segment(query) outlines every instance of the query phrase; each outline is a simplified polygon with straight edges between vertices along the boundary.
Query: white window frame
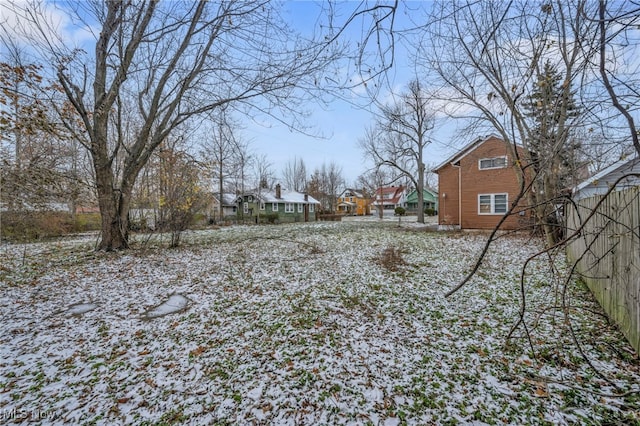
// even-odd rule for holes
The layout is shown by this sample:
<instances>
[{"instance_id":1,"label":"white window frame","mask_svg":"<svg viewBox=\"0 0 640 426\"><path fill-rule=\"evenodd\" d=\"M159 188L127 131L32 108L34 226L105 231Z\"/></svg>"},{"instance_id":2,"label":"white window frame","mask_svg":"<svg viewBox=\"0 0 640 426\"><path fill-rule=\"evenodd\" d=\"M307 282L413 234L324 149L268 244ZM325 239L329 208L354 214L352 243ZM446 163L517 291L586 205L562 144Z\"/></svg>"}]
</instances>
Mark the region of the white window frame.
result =
<instances>
[{"instance_id":1,"label":"white window frame","mask_svg":"<svg viewBox=\"0 0 640 426\"><path fill-rule=\"evenodd\" d=\"M304 209L303 210L303 205L302 203L298 203L298 207L297 209L298 213L303 213Z\"/></svg>"},{"instance_id":2,"label":"white window frame","mask_svg":"<svg viewBox=\"0 0 640 426\"><path fill-rule=\"evenodd\" d=\"M284 212L287 213L294 213L294 203L285 203L285 208Z\"/></svg>"},{"instance_id":3,"label":"white window frame","mask_svg":"<svg viewBox=\"0 0 640 426\"><path fill-rule=\"evenodd\" d=\"M508 210L509 201L508 197L508 193L495 193L491 194L478 194L478 215L504 215ZM504 206L505 206L504 212L496 212L496 196L504 196L505 200ZM489 197L489 204L490 212L481 212L481 197Z\"/></svg>"},{"instance_id":4,"label":"white window frame","mask_svg":"<svg viewBox=\"0 0 640 426\"><path fill-rule=\"evenodd\" d=\"M310 205L309 203L309 212L312 213L315 211L315 206L312 202Z\"/></svg>"},{"instance_id":5,"label":"white window frame","mask_svg":"<svg viewBox=\"0 0 640 426\"><path fill-rule=\"evenodd\" d=\"M277 212L279 208L278 203L274 202L272 204L272 212Z\"/></svg>"},{"instance_id":6,"label":"white window frame","mask_svg":"<svg viewBox=\"0 0 640 426\"><path fill-rule=\"evenodd\" d=\"M266 205L265 205L264 201L260 201L259 208L262 212L263 211L266 209Z\"/></svg>"},{"instance_id":7,"label":"white window frame","mask_svg":"<svg viewBox=\"0 0 640 426\"><path fill-rule=\"evenodd\" d=\"M244 202L243 205L243 213L248 214L249 210L249 206L248 208L249 203L248 202Z\"/></svg>"},{"instance_id":8,"label":"white window frame","mask_svg":"<svg viewBox=\"0 0 640 426\"><path fill-rule=\"evenodd\" d=\"M506 168L507 166L507 156L498 156L496 157L482 158L478 160L478 169L481 170L486 170L499 169ZM482 164L483 161L491 161L493 165L493 162L498 159L502 159L504 162L504 164L499 166L495 166L483 167Z\"/></svg>"}]
</instances>

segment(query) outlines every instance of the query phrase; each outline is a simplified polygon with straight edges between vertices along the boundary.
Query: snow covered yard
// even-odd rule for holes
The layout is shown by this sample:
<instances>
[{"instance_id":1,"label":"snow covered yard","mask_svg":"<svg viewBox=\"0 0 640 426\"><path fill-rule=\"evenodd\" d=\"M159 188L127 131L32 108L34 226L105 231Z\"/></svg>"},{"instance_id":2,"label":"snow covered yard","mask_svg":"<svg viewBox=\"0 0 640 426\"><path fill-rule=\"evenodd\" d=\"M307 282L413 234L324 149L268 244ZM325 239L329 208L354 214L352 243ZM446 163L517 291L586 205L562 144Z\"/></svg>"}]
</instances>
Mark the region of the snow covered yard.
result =
<instances>
[{"instance_id":1,"label":"snow covered yard","mask_svg":"<svg viewBox=\"0 0 640 426\"><path fill-rule=\"evenodd\" d=\"M562 297L544 259L533 262L527 273L527 323L536 352L535 358L521 327L507 348L504 341L519 312L519 275L524 259L539 249L537 242L523 237L505 237L495 244L481 271L468 286L447 300L442 296L468 272L485 239L478 235L428 233L409 222L345 222L233 228L187 233L183 248L167 250L152 241L126 253L95 253L92 249L95 239L81 238L52 243L0 247L0 423L169 424L463 424L598 424L617 421L640 422L640 365L619 333L605 322L600 309L579 284L572 284L566 293L567 309L579 347L574 344L561 312L548 308Z\"/></svg>"}]
</instances>

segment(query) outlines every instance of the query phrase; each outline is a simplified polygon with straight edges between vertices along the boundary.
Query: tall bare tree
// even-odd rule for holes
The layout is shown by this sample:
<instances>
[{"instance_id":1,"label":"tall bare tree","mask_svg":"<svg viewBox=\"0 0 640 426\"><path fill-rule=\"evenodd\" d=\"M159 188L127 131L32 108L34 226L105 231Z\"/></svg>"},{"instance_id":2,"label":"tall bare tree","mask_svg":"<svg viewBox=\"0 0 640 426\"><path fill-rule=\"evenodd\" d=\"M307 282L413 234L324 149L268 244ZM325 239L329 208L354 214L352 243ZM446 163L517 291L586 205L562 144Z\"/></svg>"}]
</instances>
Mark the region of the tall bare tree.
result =
<instances>
[{"instance_id":1,"label":"tall bare tree","mask_svg":"<svg viewBox=\"0 0 640 426\"><path fill-rule=\"evenodd\" d=\"M549 222L550 213L560 201L544 190L544 176L553 174L554 154L562 151L571 140L568 135L580 125L570 113L571 103L562 101L570 99L574 86L581 90L575 95L583 104L588 93L589 70L595 47L596 21L585 18L594 12L593 4L582 0L540 3L535 1L490 3L469 1L453 2L440 2L436 4L419 54L423 63L444 87L448 102L458 103L457 114L467 119L471 129L488 133L497 133L510 145L524 187L525 173L529 173L530 186L523 195L527 197L549 246L555 245L557 234L555 224ZM534 162L530 155L536 149L529 143L536 139L536 123L528 114L526 103L531 97L544 71L544 63L550 63L560 74L560 91L552 106L554 110L554 138L545 142L546 156L538 164L537 170L546 173L534 173L531 166ZM516 149L517 144L524 146L525 158L520 158Z\"/></svg>"},{"instance_id":2,"label":"tall bare tree","mask_svg":"<svg viewBox=\"0 0 640 426\"><path fill-rule=\"evenodd\" d=\"M210 114L211 118L211 123L205 127L204 141L202 145L204 161L211 166L211 174L221 202L223 193L230 191L229 186L231 178L236 178L242 161L246 155L246 147L240 138L238 124L229 113L226 108L222 108L214 114ZM219 202L219 217L223 218L223 203Z\"/></svg>"},{"instance_id":3,"label":"tall bare tree","mask_svg":"<svg viewBox=\"0 0 640 426\"><path fill-rule=\"evenodd\" d=\"M371 15L361 46L355 52L361 52L390 24L397 5L356 5L342 25L336 25L334 20L311 38L296 35L282 22L275 2L238 0L221 2L191 1L160 2L156 0L130 2L107 0L103 2L83 2L58 4L73 16L70 22L97 29L93 51L73 49L66 40L54 40L51 36L57 33L46 26L44 9L48 6L41 2L12 2L11 8L23 17L21 25L38 28L43 36L34 46L55 62L57 79L83 122L86 148L90 153L95 174L97 198L102 218L100 250L114 250L128 247L128 215L133 188L139 173L154 151L177 127L200 114L231 104L270 114L294 128L301 124L300 101L308 95L320 93L322 82L342 80L328 67L345 52L340 40L345 26ZM378 75L388 68L388 63L384 63L372 73ZM361 70L366 57L362 53L356 62Z\"/></svg>"},{"instance_id":4,"label":"tall bare tree","mask_svg":"<svg viewBox=\"0 0 640 426\"><path fill-rule=\"evenodd\" d=\"M340 190L344 185L343 168L333 161L329 163L323 163L320 168L316 168L310 177L308 185L308 192L321 203L322 210L328 212L335 212L337 200Z\"/></svg>"},{"instance_id":5,"label":"tall bare tree","mask_svg":"<svg viewBox=\"0 0 640 426\"><path fill-rule=\"evenodd\" d=\"M283 182L288 189L299 192L304 192L307 188L307 179L308 179L306 166L302 158L295 157L286 163L282 172L282 176Z\"/></svg>"},{"instance_id":6,"label":"tall bare tree","mask_svg":"<svg viewBox=\"0 0 640 426\"><path fill-rule=\"evenodd\" d=\"M431 98L424 90L419 80L415 79L408 84L408 90L400 95L398 101L381 107L381 116L376 122L375 133L371 133L360 140L360 147L375 163L377 167L385 165L395 169L404 177L411 181L418 194L418 222L424 223L424 202L423 195L425 184L425 149L430 143L428 136L429 132L433 129L435 112L430 104Z\"/></svg>"},{"instance_id":7,"label":"tall bare tree","mask_svg":"<svg viewBox=\"0 0 640 426\"><path fill-rule=\"evenodd\" d=\"M253 168L252 179L253 187L259 190L266 189L272 189L275 183L276 175L272 164L269 160L266 154L255 156L253 163L252 164Z\"/></svg>"}]
</instances>

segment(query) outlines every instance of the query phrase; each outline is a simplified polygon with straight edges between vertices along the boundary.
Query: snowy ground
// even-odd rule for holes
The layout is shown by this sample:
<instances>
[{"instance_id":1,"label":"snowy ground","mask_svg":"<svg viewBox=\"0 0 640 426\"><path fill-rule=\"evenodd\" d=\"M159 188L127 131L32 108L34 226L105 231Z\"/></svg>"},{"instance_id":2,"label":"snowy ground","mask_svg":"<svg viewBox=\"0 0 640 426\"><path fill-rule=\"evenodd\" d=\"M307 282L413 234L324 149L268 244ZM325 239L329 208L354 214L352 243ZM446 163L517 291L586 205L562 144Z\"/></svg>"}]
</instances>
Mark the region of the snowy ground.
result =
<instances>
[{"instance_id":1,"label":"snowy ground","mask_svg":"<svg viewBox=\"0 0 640 426\"><path fill-rule=\"evenodd\" d=\"M376 424L594 424L640 421L640 362L580 285L571 283L564 297L578 347L561 312L549 308L562 297L544 259L532 263L526 273L527 319L535 356L521 326L507 347L504 341L519 312L519 276L524 259L538 250L538 242L508 235L496 243L479 274L464 289L447 299L442 295L468 272L485 239L480 235L428 232L408 218L379 221L372 219L327 223L239 227L187 233L182 249L162 249L166 242L140 236L133 250L123 253L94 253L95 235L50 243L0 246L0 425L39 422L43 424Z\"/></svg>"}]
</instances>

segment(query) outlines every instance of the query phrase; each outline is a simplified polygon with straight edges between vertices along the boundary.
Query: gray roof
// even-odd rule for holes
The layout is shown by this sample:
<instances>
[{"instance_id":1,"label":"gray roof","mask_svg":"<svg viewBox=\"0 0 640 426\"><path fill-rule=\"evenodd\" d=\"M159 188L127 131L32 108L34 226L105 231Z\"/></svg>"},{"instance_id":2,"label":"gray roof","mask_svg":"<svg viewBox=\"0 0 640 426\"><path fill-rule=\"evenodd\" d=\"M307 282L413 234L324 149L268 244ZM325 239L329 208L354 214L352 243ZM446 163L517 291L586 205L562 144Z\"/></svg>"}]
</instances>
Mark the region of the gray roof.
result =
<instances>
[{"instance_id":1,"label":"gray roof","mask_svg":"<svg viewBox=\"0 0 640 426\"><path fill-rule=\"evenodd\" d=\"M225 206L235 206L236 204L237 199L237 195L233 193L223 193L222 196L222 205ZM219 193L215 193L214 196L217 202L220 198Z\"/></svg>"},{"instance_id":2,"label":"gray roof","mask_svg":"<svg viewBox=\"0 0 640 426\"><path fill-rule=\"evenodd\" d=\"M257 191L252 191L244 194L247 195L252 195L263 202L268 203L290 203L313 204L320 204L320 202L310 195L307 196L307 200L305 200L305 194L299 192L282 189L280 198L276 197L275 191L267 190L263 190Z\"/></svg>"},{"instance_id":3,"label":"gray roof","mask_svg":"<svg viewBox=\"0 0 640 426\"><path fill-rule=\"evenodd\" d=\"M573 191L575 199L579 199L589 197L593 195L602 194L606 193L615 182L623 176L630 173L640 173L640 158L637 154L620 160L587 179L575 187ZM640 179L634 176L629 176L617 183L616 189L623 189L629 187L640 185Z\"/></svg>"}]
</instances>

